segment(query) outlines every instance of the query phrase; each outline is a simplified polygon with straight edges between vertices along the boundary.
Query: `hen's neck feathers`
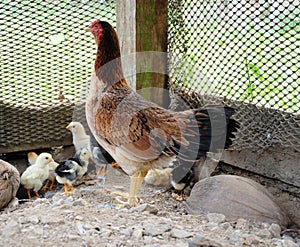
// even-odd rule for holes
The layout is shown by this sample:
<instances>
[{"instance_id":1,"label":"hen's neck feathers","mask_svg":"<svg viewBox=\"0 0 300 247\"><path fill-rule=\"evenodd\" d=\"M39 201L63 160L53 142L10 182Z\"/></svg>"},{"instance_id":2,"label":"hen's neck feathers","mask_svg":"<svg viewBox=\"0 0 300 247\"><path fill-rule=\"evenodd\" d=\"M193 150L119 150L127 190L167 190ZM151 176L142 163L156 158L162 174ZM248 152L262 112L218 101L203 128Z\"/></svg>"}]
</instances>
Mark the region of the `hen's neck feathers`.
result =
<instances>
[{"instance_id":1,"label":"hen's neck feathers","mask_svg":"<svg viewBox=\"0 0 300 247\"><path fill-rule=\"evenodd\" d=\"M118 88L123 87L128 87L128 86L124 77L122 67L119 42L116 32L111 27L111 30L106 30L102 34L100 39L96 39L97 48L97 52L94 67L97 77L106 84L106 87L113 86Z\"/></svg>"}]
</instances>

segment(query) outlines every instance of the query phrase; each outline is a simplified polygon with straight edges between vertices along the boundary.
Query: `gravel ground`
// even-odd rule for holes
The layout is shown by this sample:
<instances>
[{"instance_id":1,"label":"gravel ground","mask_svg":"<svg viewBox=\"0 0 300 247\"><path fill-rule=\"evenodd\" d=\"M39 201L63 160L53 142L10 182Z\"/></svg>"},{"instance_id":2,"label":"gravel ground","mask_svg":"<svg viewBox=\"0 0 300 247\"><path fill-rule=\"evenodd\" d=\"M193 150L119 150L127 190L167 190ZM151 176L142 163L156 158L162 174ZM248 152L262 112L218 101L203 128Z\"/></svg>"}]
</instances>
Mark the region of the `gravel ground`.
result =
<instances>
[{"instance_id":1,"label":"gravel ground","mask_svg":"<svg viewBox=\"0 0 300 247\"><path fill-rule=\"evenodd\" d=\"M48 192L42 198L29 202L25 200L20 205L13 209L6 209L0 212L0 246L57 246L62 243L64 247L71 246L159 246L163 247L172 246L213 246L261 246L300 247L300 236L291 232L284 233L277 224L271 224L260 222L255 222L244 219L228 222L224 215L212 213L204 216L187 215L183 202L176 201L170 191L165 192L165 188L144 185L140 193L142 201L140 206L132 208L117 207L115 197L111 192L116 190L126 191L129 184L128 177L115 170L109 169L108 178L104 188L89 190L77 190L71 195L64 195L62 187L58 186L54 192Z\"/></svg>"}]
</instances>

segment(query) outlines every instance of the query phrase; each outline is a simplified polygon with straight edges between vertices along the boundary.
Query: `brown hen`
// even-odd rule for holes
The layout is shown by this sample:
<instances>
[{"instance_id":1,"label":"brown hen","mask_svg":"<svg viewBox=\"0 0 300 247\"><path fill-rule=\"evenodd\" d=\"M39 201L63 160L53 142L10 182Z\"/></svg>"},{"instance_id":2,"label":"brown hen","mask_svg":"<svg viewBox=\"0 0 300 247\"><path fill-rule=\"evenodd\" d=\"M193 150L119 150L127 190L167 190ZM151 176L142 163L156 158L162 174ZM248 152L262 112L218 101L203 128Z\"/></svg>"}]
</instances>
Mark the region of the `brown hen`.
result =
<instances>
[{"instance_id":1,"label":"brown hen","mask_svg":"<svg viewBox=\"0 0 300 247\"><path fill-rule=\"evenodd\" d=\"M174 112L163 108L152 102L146 100L130 88L124 79L121 62L119 42L116 32L109 23L103 21L95 20L87 30L94 35L97 47L97 53L91 80L89 95L86 106L86 112L88 124L99 144L105 148L115 160L130 177L130 189L128 203L131 207L138 204L137 193L143 182L145 176L150 169L169 166L176 156L180 159L191 162L205 156L208 151L215 151L231 145L231 139L238 123L230 118L234 111L233 109L219 106L211 106L179 112Z\"/></svg>"}]
</instances>

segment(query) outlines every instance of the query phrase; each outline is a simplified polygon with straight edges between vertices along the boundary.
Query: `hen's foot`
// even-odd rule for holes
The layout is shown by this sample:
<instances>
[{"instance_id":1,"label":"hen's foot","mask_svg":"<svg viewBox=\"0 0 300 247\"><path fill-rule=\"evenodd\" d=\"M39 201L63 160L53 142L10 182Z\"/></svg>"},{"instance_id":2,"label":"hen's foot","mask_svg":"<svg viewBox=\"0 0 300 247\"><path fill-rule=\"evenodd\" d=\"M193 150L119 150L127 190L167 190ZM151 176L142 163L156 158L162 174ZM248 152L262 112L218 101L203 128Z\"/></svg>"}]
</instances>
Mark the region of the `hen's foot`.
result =
<instances>
[{"instance_id":1,"label":"hen's foot","mask_svg":"<svg viewBox=\"0 0 300 247\"><path fill-rule=\"evenodd\" d=\"M116 197L115 198L118 203L116 206L124 207L127 206L131 207L135 207L139 205L139 200L135 195L134 197L129 195L130 194L123 192L115 191L111 193L116 195Z\"/></svg>"}]
</instances>

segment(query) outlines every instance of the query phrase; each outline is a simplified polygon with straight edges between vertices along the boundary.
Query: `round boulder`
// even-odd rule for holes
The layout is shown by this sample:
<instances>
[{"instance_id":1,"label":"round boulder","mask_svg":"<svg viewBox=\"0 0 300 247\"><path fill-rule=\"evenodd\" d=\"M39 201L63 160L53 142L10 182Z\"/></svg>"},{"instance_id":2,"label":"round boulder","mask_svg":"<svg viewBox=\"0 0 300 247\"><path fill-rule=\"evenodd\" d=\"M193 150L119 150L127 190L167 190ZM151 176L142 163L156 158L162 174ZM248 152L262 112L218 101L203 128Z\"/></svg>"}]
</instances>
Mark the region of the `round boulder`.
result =
<instances>
[{"instance_id":1,"label":"round boulder","mask_svg":"<svg viewBox=\"0 0 300 247\"><path fill-rule=\"evenodd\" d=\"M276 223L283 227L287 227L290 223L290 219L285 213L274 201L271 194L261 185L250 179L232 175L220 175L218 176L210 177L199 181L193 188L189 197L186 202L187 209L190 214L199 215L206 215L209 213L217 213L225 215L227 220L237 220L238 218L242 218L271 223Z\"/></svg>"}]
</instances>

